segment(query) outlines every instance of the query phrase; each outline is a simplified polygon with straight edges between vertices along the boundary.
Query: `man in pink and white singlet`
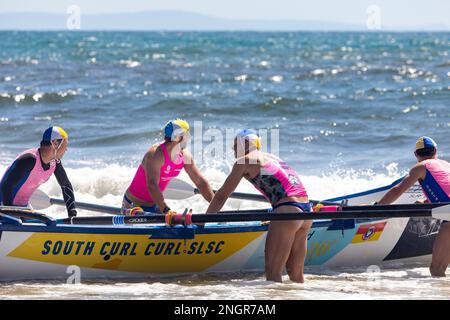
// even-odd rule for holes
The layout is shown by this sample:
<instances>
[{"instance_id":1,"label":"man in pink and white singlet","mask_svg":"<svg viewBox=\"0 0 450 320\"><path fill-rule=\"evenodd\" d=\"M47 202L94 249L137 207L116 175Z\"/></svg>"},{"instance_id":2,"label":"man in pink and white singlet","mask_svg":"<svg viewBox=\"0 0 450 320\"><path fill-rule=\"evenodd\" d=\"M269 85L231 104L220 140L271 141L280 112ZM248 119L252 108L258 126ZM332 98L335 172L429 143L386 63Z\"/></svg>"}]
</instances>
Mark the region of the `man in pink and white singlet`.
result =
<instances>
[{"instance_id":1,"label":"man in pink and white singlet","mask_svg":"<svg viewBox=\"0 0 450 320\"><path fill-rule=\"evenodd\" d=\"M274 212L311 212L311 207L306 190L302 184L298 175L295 171L279 158L271 154L261 152L261 140L255 131L246 129L239 132L234 141L234 152L237 160L223 185L215 194L206 213L219 212L230 195L236 188L243 177L253 184L263 195L272 206ZM285 267L291 280L300 283L304 282L304 264L307 248L307 236L312 224L312 220L296 221L270 221L265 248L265 268L267 280L281 282L283 271Z\"/></svg>"},{"instance_id":2,"label":"man in pink and white singlet","mask_svg":"<svg viewBox=\"0 0 450 320\"><path fill-rule=\"evenodd\" d=\"M68 142L68 134L60 127L54 126L49 128L44 132L40 147L27 150L20 154L7 169L2 178L0 184L0 201L1 205L10 206L28 206L33 193L54 174L61 188L69 217L73 217L77 215L74 194L72 186L62 165L61 160L67 150Z\"/></svg>"},{"instance_id":3,"label":"man in pink and white singlet","mask_svg":"<svg viewBox=\"0 0 450 320\"><path fill-rule=\"evenodd\" d=\"M419 182L426 197L426 201L431 203L450 202L450 163L442 159L438 159L437 150L437 145L433 139L423 136L416 141L415 153L418 163L412 167L408 175L397 185L387 192L381 200L376 204L389 204L397 200L400 196L417 182ZM443 221L433 246L432 257L432 262L430 268L432 276L444 277L447 268L450 262L450 223Z\"/></svg>"},{"instance_id":4,"label":"man in pink and white singlet","mask_svg":"<svg viewBox=\"0 0 450 320\"><path fill-rule=\"evenodd\" d=\"M208 182L203 176L195 164L192 156L186 148L188 142L190 138L189 125L185 120L177 119L168 122L164 129L164 134L165 138L163 142L153 146L148 150L139 166L133 179L124 196L122 206L122 213L128 215L132 215L141 208L146 212L161 213L168 213L172 211L164 199L163 192L167 187L172 178L176 178L184 167L188 175L197 187L204 198L209 202L213 196L212 190Z\"/></svg>"}]
</instances>

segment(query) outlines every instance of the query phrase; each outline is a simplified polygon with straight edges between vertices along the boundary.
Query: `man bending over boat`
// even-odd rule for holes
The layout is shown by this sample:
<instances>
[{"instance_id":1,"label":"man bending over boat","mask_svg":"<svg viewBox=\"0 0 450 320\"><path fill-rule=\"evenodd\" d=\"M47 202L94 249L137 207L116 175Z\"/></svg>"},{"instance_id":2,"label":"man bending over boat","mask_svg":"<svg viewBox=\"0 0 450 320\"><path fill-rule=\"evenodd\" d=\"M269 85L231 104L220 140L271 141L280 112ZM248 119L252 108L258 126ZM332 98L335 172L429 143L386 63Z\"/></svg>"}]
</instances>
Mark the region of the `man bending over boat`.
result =
<instances>
[{"instance_id":1,"label":"man bending over boat","mask_svg":"<svg viewBox=\"0 0 450 320\"><path fill-rule=\"evenodd\" d=\"M124 196L122 206L122 213L128 215L133 215L138 211L142 209L146 212L159 213L169 213L173 212L164 199L163 192L171 180L179 175L180 171L184 168L190 178L197 187L204 198L210 203L213 196L212 189L195 164L192 156L186 148L187 144L190 140L189 125L185 120L177 119L168 122L164 129L164 141L151 147L144 156L131 183Z\"/></svg>"},{"instance_id":2,"label":"man bending over boat","mask_svg":"<svg viewBox=\"0 0 450 320\"><path fill-rule=\"evenodd\" d=\"M280 159L274 155L261 152L261 140L255 131L246 129L239 132L234 140L234 152L237 160L223 185L215 194L206 213L218 212L238 185L243 176L258 189L271 204L274 212L284 213L289 212L310 212L311 208L306 191L301 182L296 172ZM312 224L312 220L296 221L270 221L265 248L265 268L267 280L281 282L283 271L285 267L289 276L292 281L303 283L304 262L307 249L307 235Z\"/></svg>"},{"instance_id":3,"label":"man bending over boat","mask_svg":"<svg viewBox=\"0 0 450 320\"><path fill-rule=\"evenodd\" d=\"M444 202L450 202L450 163L442 159L438 159L437 150L437 145L434 140L428 137L421 137L416 141L415 153L418 163L412 167L409 173L402 182L391 189L385 195L377 204L389 204L395 201L406 191L418 181L422 187L423 191L427 198L427 202L435 203ZM433 246L432 257L432 262L430 268L432 276L444 277L447 268L450 262L450 225L447 221L443 221Z\"/></svg>"},{"instance_id":4,"label":"man bending over boat","mask_svg":"<svg viewBox=\"0 0 450 320\"><path fill-rule=\"evenodd\" d=\"M49 128L45 131L39 148L29 149L20 154L7 169L0 183L0 200L2 205L7 206L28 206L31 197L34 192L54 174L61 188L69 217L73 217L77 215L75 204L74 191L61 162L68 146L68 135L62 128L55 126Z\"/></svg>"}]
</instances>

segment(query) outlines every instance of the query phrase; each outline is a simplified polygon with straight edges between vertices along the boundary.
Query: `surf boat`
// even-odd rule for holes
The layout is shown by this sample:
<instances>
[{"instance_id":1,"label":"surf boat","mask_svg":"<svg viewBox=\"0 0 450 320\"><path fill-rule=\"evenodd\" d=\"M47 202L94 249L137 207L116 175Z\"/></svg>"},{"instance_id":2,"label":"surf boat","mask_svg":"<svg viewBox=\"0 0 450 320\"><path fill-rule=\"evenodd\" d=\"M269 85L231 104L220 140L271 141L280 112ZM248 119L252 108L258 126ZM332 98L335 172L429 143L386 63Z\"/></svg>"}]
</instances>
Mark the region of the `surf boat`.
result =
<instances>
[{"instance_id":1,"label":"surf boat","mask_svg":"<svg viewBox=\"0 0 450 320\"><path fill-rule=\"evenodd\" d=\"M128 217L126 225L124 216L107 217L113 223L101 224L93 218L77 218L84 224L75 224L70 219L56 220L41 214L38 220L22 219L31 214L25 209L0 208L0 281L37 280L43 279L66 280L76 273L82 279L110 279L157 278L193 274L251 272L264 272L264 249L268 226L260 221L206 223L203 227L194 224L170 226L165 224L145 223L144 217ZM333 212L330 219L315 219L308 237L308 249L305 263L311 271L318 266L329 268L409 263L426 264L430 262L433 242L442 221L442 213L436 220L435 215L419 214L412 203L422 195L420 186L414 186L396 202L402 208L402 214L392 218L393 210L378 210L372 218L373 211L367 211L366 216L348 214L344 211ZM348 206L355 206L372 203L400 180L391 185L359 193L328 199L327 202ZM439 212L450 211L449 206L443 206ZM340 214L339 219L333 219Z\"/></svg>"}]
</instances>

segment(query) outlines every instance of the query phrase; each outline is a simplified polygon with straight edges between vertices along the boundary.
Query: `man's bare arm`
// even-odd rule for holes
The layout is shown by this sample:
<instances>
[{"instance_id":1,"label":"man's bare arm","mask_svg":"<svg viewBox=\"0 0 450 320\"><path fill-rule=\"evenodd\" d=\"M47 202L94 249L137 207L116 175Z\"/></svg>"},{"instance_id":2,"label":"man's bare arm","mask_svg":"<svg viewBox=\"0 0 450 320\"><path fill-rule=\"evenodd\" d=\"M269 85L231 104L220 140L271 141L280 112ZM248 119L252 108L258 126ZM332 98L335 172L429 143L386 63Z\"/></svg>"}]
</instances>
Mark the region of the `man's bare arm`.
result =
<instances>
[{"instance_id":1,"label":"man's bare arm","mask_svg":"<svg viewBox=\"0 0 450 320\"><path fill-rule=\"evenodd\" d=\"M389 190L382 198L377 204L389 204L394 202L405 192L416 183L419 179L423 179L425 175L425 169L423 165L419 163L411 169L409 173L400 183Z\"/></svg>"}]
</instances>

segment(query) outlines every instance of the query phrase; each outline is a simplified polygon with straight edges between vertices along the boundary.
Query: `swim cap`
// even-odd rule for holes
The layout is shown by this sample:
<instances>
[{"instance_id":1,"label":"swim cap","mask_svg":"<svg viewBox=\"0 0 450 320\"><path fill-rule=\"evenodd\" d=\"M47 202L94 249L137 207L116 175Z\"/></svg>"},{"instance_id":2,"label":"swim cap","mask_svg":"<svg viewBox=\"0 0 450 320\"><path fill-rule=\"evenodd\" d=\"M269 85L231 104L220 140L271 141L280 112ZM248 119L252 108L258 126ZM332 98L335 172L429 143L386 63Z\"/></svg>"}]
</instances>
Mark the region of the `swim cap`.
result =
<instances>
[{"instance_id":1,"label":"swim cap","mask_svg":"<svg viewBox=\"0 0 450 320\"><path fill-rule=\"evenodd\" d=\"M60 127L56 126L52 126L45 130L44 134L43 135L42 142L50 142L54 140L67 139L68 137L68 135L65 130Z\"/></svg>"},{"instance_id":2,"label":"swim cap","mask_svg":"<svg viewBox=\"0 0 450 320\"><path fill-rule=\"evenodd\" d=\"M246 129L239 131L235 138L238 139L244 146L244 141L246 140L248 141L259 150L261 149L261 139L255 130L249 129Z\"/></svg>"},{"instance_id":3,"label":"swim cap","mask_svg":"<svg viewBox=\"0 0 450 320\"><path fill-rule=\"evenodd\" d=\"M422 149L438 148L436 143L432 138L424 136L421 136L417 141L415 147L415 151Z\"/></svg>"},{"instance_id":4,"label":"swim cap","mask_svg":"<svg viewBox=\"0 0 450 320\"><path fill-rule=\"evenodd\" d=\"M172 120L168 122L165 126L164 130L165 138L169 138L173 141L176 137L183 136L187 133L188 133L190 128L188 122L184 120L180 119L175 119L177 120Z\"/></svg>"}]
</instances>

